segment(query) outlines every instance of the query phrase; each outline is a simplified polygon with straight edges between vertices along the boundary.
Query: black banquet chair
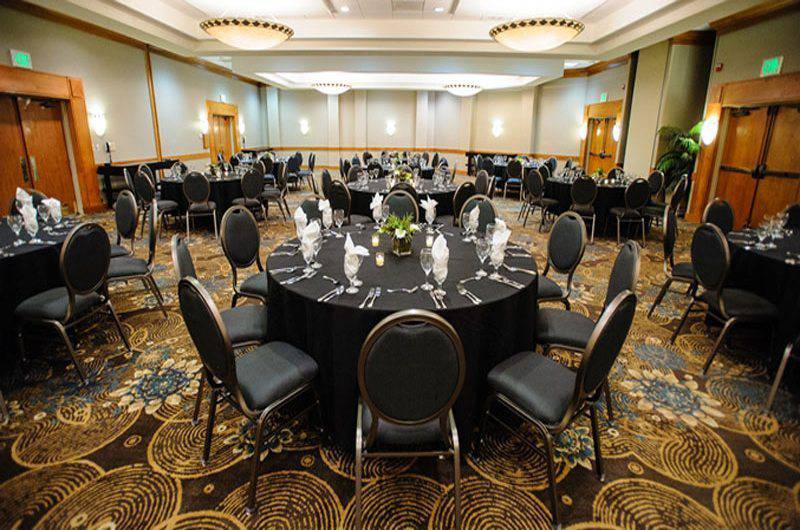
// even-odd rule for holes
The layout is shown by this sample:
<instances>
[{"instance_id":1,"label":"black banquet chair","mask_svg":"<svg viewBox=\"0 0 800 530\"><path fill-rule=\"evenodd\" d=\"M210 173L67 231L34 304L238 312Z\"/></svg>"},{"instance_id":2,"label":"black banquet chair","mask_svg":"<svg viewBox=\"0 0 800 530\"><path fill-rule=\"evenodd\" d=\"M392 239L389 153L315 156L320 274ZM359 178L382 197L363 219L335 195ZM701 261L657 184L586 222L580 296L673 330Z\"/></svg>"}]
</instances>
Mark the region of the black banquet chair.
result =
<instances>
[{"instance_id":1,"label":"black banquet chair","mask_svg":"<svg viewBox=\"0 0 800 530\"><path fill-rule=\"evenodd\" d=\"M640 178L633 181L626 187L624 197L625 207L613 207L608 211L616 218L617 230L617 244L620 244L621 226L622 223L633 224L638 224L642 232L642 247L646 246L646 230L644 208L648 203L650 196L650 186L647 180Z\"/></svg>"},{"instance_id":2,"label":"black banquet chair","mask_svg":"<svg viewBox=\"0 0 800 530\"><path fill-rule=\"evenodd\" d=\"M179 206L177 202L170 200L158 198L155 186L151 176L146 172L140 169L134 176L134 181L135 191L141 201L142 211L142 217L141 234L143 235L145 223L147 219L152 217L148 215L151 207L155 205L160 213L159 221L163 220L163 216L174 216L178 214ZM141 166L147 169L151 175L152 172L148 166Z\"/></svg>"},{"instance_id":3,"label":"black banquet chair","mask_svg":"<svg viewBox=\"0 0 800 530\"><path fill-rule=\"evenodd\" d=\"M407 215L411 215L411 222L416 224L419 220L419 207L414 197L409 192L402 189L398 189L388 193L383 202L384 206L388 205L392 214L402 218Z\"/></svg>"},{"instance_id":4,"label":"black banquet chair","mask_svg":"<svg viewBox=\"0 0 800 530\"><path fill-rule=\"evenodd\" d=\"M286 172L287 164L280 164L275 179L275 186L268 186L262 193L262 199L266 205L267 213L271 202L277 204L285 222L290 211L286 200L286 196L288 192L288 183L286 177Z\"/></svg>"},{"instance_id":5,"label":"black banquet chair","mask_svg":"<svg viewBox=\"0 0 800 530\"><path fill-rule=\"evenodd\" d=\"M488 196L475 194L469 197L464 203L459 213L460 224L463 224L463 216L472 212L475 208L479 208L477 233L485 233L487 225L495 223L498 216L497 210L490 198Z\"/></svg>"},{"instance_id":6,"label":"black banquet chair","mask_svg":"<svg viewBox=\"0 0 800 530\"><path fill-rule=\"evenodd\" d=\"M703 290L699 294L693 293L692 298L670 340L673 343L683 327L692 309L699 305L707 306L707 315L723 325L722 329L703 367L703 374L707 372L720 347L734 325L741 324L770 325L771 337L774 337L774 325L779 316L779 311L775 305L758 295L749 291L725 286L730 264L731 256L727 240L723 232L717 225L706 223L697 228L693 236L691 246L691 254L694 276Z\"/></svg>"},{"instance_id":7,"label":"black banquet chair","mask_svg":"<svg viewBox=\"0 0 800 530\"><path fill-rule=\"evenodd\" d=\"M331 184L331 188L329 200L330 204L332 210L342 209L344 213L345 224L350 225L371 223L371 217L351 213L352 200L349 190L344 182L335 179Z\"/></svg>"},{"instance_id":8,"label":"black banquet chair","mask_svg":"<svg viewBox=\"0 0 800 530\"><path fill-rule=\"evenodd\" d=\"M452 202L453 214L452 216L448 215L437 216L437 221L438 221L444 224L450 223L454 226L460 226L459 214L466 201L471 197L477 194L475 185L471 182L462 182L456 189L454 193Z\"/></svg>"},{"instance_id":9,"label":"black banquet chair","mask_svg":"<svg viewBox=\"0 0 800 530\"><path fill-rule=\"evenodd\" d=\"M560 302L564 304L566 309L570 309L569 297L571 292L574 273L581 261L585 251L587 238L585 225L581 217L576 212L564 212L557 218L549 235L547 247L547 262L538 282L538 302ZM546 276L551 268L557 273L567 275L567 283L565 291L553 280Z\"/></svg>"},{"instance_id":10,"label":"black banquet chair","mask_svg":"<svg viewBox=\"0 0 800 530\"><path fill-rule=\"evenodd\" d=\"M559 502L555 473L554 448L554 437L566 430L574 421L586 414L590 419L594 444L595 470L600 481L604 481L604 473L596 406L604 384L624 344L635 315L636 296L629 291L623 291L606 307L592 332L577 371L533 351L521 352L500 363L488 373L490 392L484 407L484 415L476 453L480 455L488 419L491 418L546 459L548 474L553 526L560 529ZM544 442L544 449L533 443L499 417L492 413L492 406L497 403L531 425Z\"/></svg>"},{"instance_id":11,"label":"black banquet chair","mask_svg":"<svg viewBox=\"0 0 800 530\"><path fill-rule=\"evenodd\" d=\"M785 221L784 228L792 230L800 230L800 203L796 203L787 207L785 210L787 216Z\"/></svg>"},{"instance_id":12,"label":"black banquet chair","mask_svg":"<svg viewBox=\"0 0 800 530\"><path fill-rule=\"evenodd\" d=\"M780 363L778 368L765 405L765 410L769 411L771 408L776 396L788 362L791 359L797 361L800 354L800 335L798 335L793 342L788 343L785 349ZM3 398L0 394L0 400Z\"/></svg>"},{"instance_id":13,"label":"black banquet chair","mask_svg":"<svg viewBox=\"0 0 800 530\"><path fill-rule=\"evenodd\" d=\"M266 210L260 198L264 188L264 178L259 171L251 168L245 172L241 179L241 185L242 197L235 198L232 202L235 205L241 205L251 210L260 210L265 221L267 218Z\"/></svg>"},{"instance_id":14,"label":"black banquet chair","mask_svg":"<svg viewBox=\"0 0 800 530\"><path fill-rule=\"evenodd\" d=\"M531 170L526 172L523 178L526 200L520 212L520 216L524 216L523 226L526 226L529 215L535 213L536 208L541 209L541 217L539 231L543 231L549 210L559 204L556 199L545 197L545 181L544 174L548 172L546 166L541 166L536 170Z\"/></svg>"},{"instance_id":15,"label":"black banquet chair","mask_svg":"<svg viewBox=\"0 0 800 530\"><path fill-rule=\"evenodd\" d=\"M216 213L216 205L214 201L209 200L210 194L210 183L205 175L197 171L193 171L186 175L183 184L183 191L188 203L186 214L186 229L187 241L190 237L190 220L199 217L206 217L211 216L213 220L215 238L219 238Z\"/></svg>"},{"instance_id":16,"label":"black banquet chair","mask_svg":"<svg viewBox=\"0 0 800 530\"><path fill-rule=\"evenodd\" d=\"M648 317L650 317L656 308L662 301L672 283L677 282L687 284L691 286L695 284L694 273L691 262L681 262L675 263L674 258L674 250L678 235L678 226L676 213L670 206L664 211L663 224L663 249L664 253L663 260L663 267L666 279L648 311Z\"/></svg>"},{"instance_id":17,"label":"black banquet chair","mask_svg":"<svg viewBox=\"0 0 800 530\"><path fill-rule=\"evenodd\" d=\"M178 283L180 307L184 321L202 362L205 382L211 390L202 459L204 464L209 461L217 405L221 398L245 416L256 429L254 453L251 457L251 476L246 510L251 514L257 512L256 491L261 449L265 440L265 428L279 409L308 393L314 394L313 404L296 415L283 421L277 426L269 425L270 429L266 436L267 443L297 417L319 404L312 384L319 370L316 362L304 352L285 342L268 342L236 358L229 333L212 298L196 278L186 277Z\"/></svg>"},{"instance_id":18,"label":"black banquet chair","mask_svg":"<svg viewBox=\"0 0 800 530\"><path fill-rule=\"evenodd\" d=\"M102 310L106 309L113 320L127 350L131 351L130 344L109 298L107 278L110 260L110 245L107 233L100 225L93 223L84 223L72 229L63 244L59 259L59 266L65 286L52 288L37 294L21 302L14 311L17 327L19 350L21 357L25 356L23 332L28 327L42 325L55 328L64 342L73 363L83 383L86 383L86 372L76 356L68 331Z\"/></svg>"},{"instance_id":19,"label":"black banquet chair","mask_svg":"<svg viewBox=\"0 0 800 530\"><path fill-rule=\"evenodd\" d=\"M489 177L485 170L479 170L476 175L474 184L476 193L484 195L488 195L490 182L490 178Z\"/></svg>"},{"instance_id":20,"label":"black banquet chair","mask_svg":"<svg viewBox=\"0 0 800 530\"><path fill-rule=\"evenodd\" d=\"M574 180L571 186L570 191L572 203L569 209L578 214L585 220L591 221L591 229L589 242L593 244L596 221L596 214L594 206L594 202L597 196L598 190L596 182L593 178L584 175Z\"/></svg>"},{"instance_id":21,"label":"black banquet chair","mask_svg":"<svg viewBox=\"0 0 800 530\"><path fill-rule=\"evenodd\" d=\"M131 256L134 252L136 232L138 221L138 205L134 194L129 190L125 189L120 192L114 205L114 213L116 232L116 243L111 245L111 258L127 256ZM130 240L130 249L126 248L122 245L123 240Z\"/></svg>"},{"instance_id":22,"label":"black banquet chair","mask_svg":"<svg viewBox=\"0 0 800 530\"><path fill-rule=\"evenodd\" d=\"M522 199L523 191L523 178L522 178L524 170L522 163L518 160L515 159L508 162L506 173L506 177L503 190L503 198L506 198L509 185L518 189L520 201Z\"/></svg>"},{"instance_id":23,"label":"black banquet chair","mask_svg":"<svg viewBox=\"0 0 800 530\"><path fill-rule=\"evenodd\" d=\"M734 228L734 212L730 204L722 198L716 198L708 204L705 209L702 218L702 223L710 223L718 227L725 236Z\"/></svg>"},{"instance_id":24,"label":"black banquet chair","mask_svg":"<svg viewBox=\"0 0 800 530\"><path fill-rule=\"evenodd\" d=\"M151 217L148 235L148 259L146 260L133 256L122 256L111 259L108 271L108 284L140 280L146 289L151 292L164 316L167 316L162 295L155 281L153 274L154 270L158 236L158 227L159 219L157 206L154 200L149 211Z\"/></svg>"},{"instance_id":25,"label":"black banquet chair","mask_svg":"<svg viewBox=\"0 0 800 530\"><path fill-rule=\"evenodd\" d=\"M372 458L427 456L452 457L454 465L455 528L459 528L461 519L460 470L460 446L452 408L463 386L466 370L463 344L453 327L440 316L429 311L413 309L393 314L385 318L372 329L361 349L358 366L358 381L360 393L357 412L355 440L356 478L356 527L360 529L362 507L361 498L363 461Z\"/></svg>"},{"instance_id":26,"label":"black banquet chair","mask_svg":"<svg viewBox=\"0 0 800 530\"><path fill-rule=\"evenodd\" d=\"M222 219L222 230L221 243L223 251L232 269L232 279L234 292L231 302L231 307L235 307L239 298L252 298L266 305L268 298L268 286L267 274L262 264L260 256L260 237L258 225L252 213L247 209L241 206L233 206L226 211ZM248 277L239 285L238 279L238 270L251 267L254 263L259 271Z\"/></svg>"}]
</instances>

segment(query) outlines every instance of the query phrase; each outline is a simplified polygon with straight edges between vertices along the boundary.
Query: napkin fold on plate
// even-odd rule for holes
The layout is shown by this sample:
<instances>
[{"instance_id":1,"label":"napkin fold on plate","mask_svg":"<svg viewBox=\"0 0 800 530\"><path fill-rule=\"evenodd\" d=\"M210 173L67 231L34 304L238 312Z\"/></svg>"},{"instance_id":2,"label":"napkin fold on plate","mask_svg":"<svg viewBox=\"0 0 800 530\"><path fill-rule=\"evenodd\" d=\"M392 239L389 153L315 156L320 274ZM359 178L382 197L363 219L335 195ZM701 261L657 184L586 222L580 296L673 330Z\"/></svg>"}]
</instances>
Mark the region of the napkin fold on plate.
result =
<instances>
[{"instance_id":1,"label":"napkin fold on plate","mask_svg":"<svg viewBox=\"0 0 800 530\"><path fill-rule=\"evenodd\" d=\"M433 259L433 272L434 276L437 280L446 278L448 272L449 250L445 237L440 234L435 240L431 251Z\"/></svg>"},{"instance_id":2,"label":"napkin fold on plate","mask_svg":"<svg viewBox=\"0 0 800 530\"><path fill-rule=\"evenodd\" d=\"M310 261L313 256L316 240L321 237L321 232L318 220L313 220L312 222L308 223L301 233L300 240L300 249L304 258Z\"/></svg>"},{"instance_id":3,"label":"napkin fold on plate","mask_svg":"<svg viewBox=\"0 0 800 530\"><path fill-rule=\"evenodd\" d=\"M22 209L20 210L20 214L23 218L23 223L26 230L29 234L35 234L38 230L37 210L33 207L32 203L23 203Z\"/></svg>"},{"instance_id":4,"label":"napkin fold on plate","mask_svg":"<svg viewBox=\"0 0 800 530\"><path fill-rule=\"evenodd\" d=\"M468 222L469 224L468 228L473 231L477 230L479 225L480 213L480 205L476 203L476 206L470 211L469 218Z\"/></svg>"},{"instance_id":5,"label":"napkin fold on plate","mask_svg":"<svg viewBox=\"0 0 800 530\"><path fill-rule=\"evenodd\" d=\"M504 221L500 220L496 220L495 224L495 228L491 244L491 251L490 258L493 265L498 266L503 263L506 246L511 234L511 232Z\"/></svg>"},{"instance_id":6,"label":"napkin fold on plate","mask_svg":"<svg viewBox=\"0 0 800 530\"><path fill-rule=\"evenodd\" d=\"M379 220L382 214L382 208L383 198L381 194L377 193L373 197L370 204L370 208L372 212L373 218L375 221Z\"/></svg>"},{"instance_id":7,"label":"napkin fold on plate","mask_svg":"<svg viewBox=\"0 0 800 530\"><path fill-rule=\"evenodd\" d=\"M298 239L301 239L304 230L308 224L308 219L306 214L303 210L302 207L298 207L294 214L294 220Z\"/></svg>"},{"instance_id":8,"label":"napkin fold on plate","mask_svg":"<svg viewBox=\"0 0 800 530\"><path fill-rule=\"evenodd\" d=\"M42 204L46 205L48 209L49 215L56 223L60 222L62 217L61 204L59 200L54 198L47 198L42 201Z\"/></svg>"},{"instance_id":9,"label":"napkin fold on plate","mask_svg":"<svg viewBox=\"0 0 800 530\"><path fill-rule=\"evenodd\" d=\"M23 206L27 204L32 205L33 200L30 194L25 190L17 186L15 197Z\"/></svg>"},{"instance_id":10,"label":"napkin fold on plate","mask_svg":"<svg viewBox=\"0 0 800 530\"><path fill-rule=\"evenodd\" d=\"M329 200L324 199L320 199L318 202L318 208L321 212L322 216L323 225L327 227L331 227L333 223L332 216L332 211Z\"/></svg>"},{"instance_id":11,"label":"napkin fold on plate","mask_svg":"<svg viewBox=\"0 0 800 530\"><path fill-rule=\"evenodd\" d=\"M432 225L436 218L436 207L438 203L437 201L427 196L427 199L423 199L420 204L424 208L425 212L425 216L426 222L430 225Z\"/></svg>"},{"instance_id":12,"label":"napkin fold on plate","mask_svg":"<svg viewBox=\"0 0 800 530\"><path fill-rule=\"evenodd\" d=\"M363 258L369 255L369 251L365 247L358 245L357 247L353 242L349 233L348 232L344 246L345 253L344 260L344 265L345 275L349 278L355 277L357 273Z\"/></svg>"}]
</instances>

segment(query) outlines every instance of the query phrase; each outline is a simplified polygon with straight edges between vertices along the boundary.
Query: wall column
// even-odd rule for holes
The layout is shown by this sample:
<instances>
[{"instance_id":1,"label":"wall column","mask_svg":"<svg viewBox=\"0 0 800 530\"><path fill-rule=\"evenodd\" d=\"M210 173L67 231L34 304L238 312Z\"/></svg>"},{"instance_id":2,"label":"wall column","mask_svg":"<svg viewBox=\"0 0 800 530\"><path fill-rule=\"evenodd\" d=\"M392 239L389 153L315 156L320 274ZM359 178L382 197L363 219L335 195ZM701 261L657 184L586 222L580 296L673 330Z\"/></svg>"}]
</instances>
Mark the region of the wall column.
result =
<instances>
[{"instance_id":1,"label":"wall column","mask_svg":"<svg viewBox=\"0 0 800 530\"><path fill-rule=\"evenodd\" d=\"M429 120L429 91L416 91L416 107L415 120L416 118L414 141L414 148L421 149L427 148Z\"/></svg>"},{"instance_id":2,"label":"wall column","mask_svg":"<svg viewBox=\"0 0 800 530\"><path fill-rule=\"evenodd\" d=\"M356 152L361 156L360 151L366 150L367 146L367 90L360 90L355 92L354 97L354 119L355 123L354 140Z\"/></svg>"},{"instance_id":3,"label":"wall column","mask_svg":"<svg viewBox=\"0 0 800 530\"><path fill-rule=\"evenodd\" d=\"M327 95L328 137L328 148L325 165L334 167L338 167L338 160L340 156L339 149L340 136L339 131L339 95Z\"/></svg>"},{"instance_id":4,"label":"wall column","mask_svg":"<svg viewBox=\"0 0 800 530\"><path fill-rule=\"evenodd\" d=\"M475 96L468 97L460 98L460 104L458 122L459 133L458 140L458 149L462 149L469 152L472 148L472 136L471 138L474 110ZM466 156L459 156L458 161L459 171L466 173L467 169L467 161Z\"/></svg>"},{"instance_id":5,"label":"wall column","mask_svg":"<svg viewBox=\"0 0 800 530\"><path fill-rule=\"evenodd\" d=\"M270 87L266 89L266 103L268 123L267 122L268 138L268 142L271 147L279 147L283 145L280 137L280 133L279 96L278 88Z\"/></svg>"},{"instance_id":6,"label":"wall column","mask_svg":"<svg viewBox=\"0 0 800 530\"><path fill-rule=\"evenodd\" d=\"M535 133L536 115L536 88L529 88L521 91L521 108L520 117L523 121L523 125L521 133L519 151L522 153L534 153L533 145Z\"/></svg>"}]
</instances>

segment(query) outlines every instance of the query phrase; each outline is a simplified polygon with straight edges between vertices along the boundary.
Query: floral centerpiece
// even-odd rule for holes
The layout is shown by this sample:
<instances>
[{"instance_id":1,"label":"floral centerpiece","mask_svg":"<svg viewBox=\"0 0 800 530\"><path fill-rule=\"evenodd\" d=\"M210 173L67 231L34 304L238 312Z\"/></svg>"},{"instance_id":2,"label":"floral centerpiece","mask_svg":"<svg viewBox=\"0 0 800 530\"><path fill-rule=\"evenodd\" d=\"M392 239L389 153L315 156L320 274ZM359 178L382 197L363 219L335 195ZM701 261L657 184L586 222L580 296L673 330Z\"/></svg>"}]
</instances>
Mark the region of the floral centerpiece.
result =
<instances>
[{"instance_id":1,"label":"floral centerpiece","mask_svg":"<svg viewBox=\"0 0 800 530\"><path fill-rule=\"evenodd\" d=\"M408 166L402 165L395 169L393 173L396 182L411 182L413 179L413 173Z\"/></svg>"},{"instance_id":2,"label":"floral centerpiece","mask_svg":"<svg viewBox=\"0 0 800 530\"><path fill-rule=\"evenodd\" d=\"M391 213L386 220L380 227L379 232L390 235L393 243L392 248L393 253L398 256L406 256L411 254L411 246L413 234L420 230L419 226L411 220L411 215L407 214L401 217Z\"/></svg>"}]
</instances>

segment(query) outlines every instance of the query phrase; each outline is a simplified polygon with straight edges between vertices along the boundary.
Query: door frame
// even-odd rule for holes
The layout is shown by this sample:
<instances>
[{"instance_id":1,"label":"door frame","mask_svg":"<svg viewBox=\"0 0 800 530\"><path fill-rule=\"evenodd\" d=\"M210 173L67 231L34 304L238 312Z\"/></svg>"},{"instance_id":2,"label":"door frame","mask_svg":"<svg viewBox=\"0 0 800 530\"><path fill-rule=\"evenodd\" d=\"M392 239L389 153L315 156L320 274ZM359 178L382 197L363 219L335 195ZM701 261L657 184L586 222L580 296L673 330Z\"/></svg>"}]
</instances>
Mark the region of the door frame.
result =
<instances>
[{"instance_id":1,"label":"door frame","mask_svg":"<svg viewBox=\"0 0 800 530\"><path fill-rule=\"evenodd\" d=\"M591 131L588 130L589 118L603 119L608 118L615 118L617 124L622 125L622 112L623 100L613 100L604 102L586 105L584 109L584 114L582 124L587 127L587 136L581 140L580 153L580 163L584 168L588 168L588 154L590 143L590 135ZM613 156L615 165L621 165L618 159L619 151L619 142L617 142L617 146Z\"/></svg>"},{"instance_id":2,"label":"door frame","mask_svg":"<svg viewBox=\"0 0 800 530\"><path fill-rule=\"evenodd\" d=\"M240 150L238 123L239 125L238 112L238 107L233 104L218 102L210 100L206 100L207 122L210 127L213 122L213 116L228 116L232 118L233 125L234 145L234 153L238 153ZM209 147L209 155L211 163L216 163L214 157L215 147L215 139L210 130L208 135Z\"/></svg>"},{"instance_id":3,"label":"door frame","mask_svg":"<svg viewBox=\"0 0 800 530\"><path fill-rule=\"evenodd\" d=\"M92 213L105 210L106 206L101 199L88 120L85 97L82 80L78 78L0 65L0 93L24 97L38 97L61 100L65 109L64 118L69 126L65 133L65 138L68 144L68 155L71 155L77 174L76 200L79 212Z\"/></svg>"},{"instance_id":4,"label":"door frame","mask_svg":"<svg viewBox=\"0 0 800 530\"><path fill-rule=\"evenodd\" d=\"M715 119L719 121L719 131L712 142L707 145L702 144L695 169L689 207L686 216L687 220L699 223L706 205L715 195L717 184L716 177L722 155L721 151L731 109L738 107L760 107L774 105L800 103L800 72L762 78L758 78L719 84L711 88L704 120Z\"/></svg>"}]
</instances>

